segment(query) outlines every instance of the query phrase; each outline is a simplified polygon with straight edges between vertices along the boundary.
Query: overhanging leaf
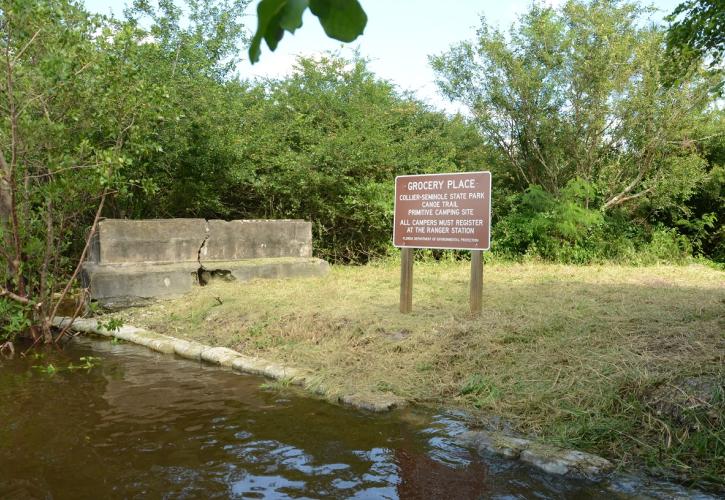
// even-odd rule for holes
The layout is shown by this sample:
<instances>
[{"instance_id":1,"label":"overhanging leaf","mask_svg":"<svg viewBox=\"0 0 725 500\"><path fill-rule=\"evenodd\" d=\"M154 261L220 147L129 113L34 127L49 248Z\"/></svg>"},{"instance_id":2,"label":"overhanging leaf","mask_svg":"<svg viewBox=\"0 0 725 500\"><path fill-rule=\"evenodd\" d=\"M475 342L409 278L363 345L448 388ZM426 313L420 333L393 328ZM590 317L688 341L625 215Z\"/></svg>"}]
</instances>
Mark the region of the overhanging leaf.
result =
<instances>
[{"instance_id":1,"label":"overhanging leaf","mask_svg":"<svg viewBox=\"0 0 725 500\"><path fill-rule=\"evenodd\" d=\"M287 0L286 5L281 12L280 21L280 26L291 33L302 26L302 17L304 12L308 6L308 0Z\"/></svg>"},{"instance_id":2,"label":"overhanging leaf","mask_svg":"<svg viewBox=\"0 0 725 500\"><path fill-rule=\"evenodd\" d=\"M308 0L261 0L257 7L258 26L250 45L249 52L251 63L258 62L261 51L261 42L263 38L271 50L275 50L285 31L292 33L298 28L302 26L302 16L308 5Z\"/></svg>"},{"instance_id":3,"label":"overhanging leaf","mask_svg":"<svg viewBox=\"0 0 725 500\"><path fill-rule=\"evenodd\" d=\"M310 9L313 14L317 16L327 35L332 38L345 42L350 42L354 40L363 33L367 22L367 16L357 0L310 0Z\"/></svg>"},{"instance_id":4,"label":"overhanging leaf","mask_svg":"<svg viewBox=\"0 0 725 500\"><path fill-rule=\"evenodd\" d=\"M252 39L249 50L249 56L252 63L257 62L261 52L260 47L262 39L266 39L269 45L269 39L273 39L277 35L277 43L281 38L283 33L279 27L275 28L274 18L278 17L279 13L286 1L287 0L261 0L257 6L257 11L258 27Z\"/></svg>"},{"instance_id":5,"label":"overhanging leaf","mask_svg":"<svg viewBox=\"0 0 725 500\"><path fill-rule=\"evenodd\" d=\"M309 6L313 14L317 16L327 35L332 38L345 42L350 42L356 39L363 32L367 22L367 16L357 0L261 0L257 7L258 27L252 39L249 50L249 56L252 63L258 62L261 52L261 41L265 40L270 50L274 51L283 37L286 30L292 33L302 25L302 18L305 11Z\"/></svg>"}]
</instances>

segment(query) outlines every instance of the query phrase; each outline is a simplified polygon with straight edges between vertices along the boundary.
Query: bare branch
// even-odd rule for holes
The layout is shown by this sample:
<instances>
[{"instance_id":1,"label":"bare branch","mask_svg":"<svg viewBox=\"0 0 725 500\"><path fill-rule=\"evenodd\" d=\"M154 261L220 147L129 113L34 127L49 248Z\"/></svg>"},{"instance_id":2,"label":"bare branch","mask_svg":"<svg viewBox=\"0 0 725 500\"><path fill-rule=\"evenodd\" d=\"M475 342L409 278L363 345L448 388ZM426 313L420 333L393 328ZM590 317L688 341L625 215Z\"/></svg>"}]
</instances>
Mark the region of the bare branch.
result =
<instances>
[{"instance_id":1,"label":"bare branch","mask_svg":"<svg viewBox=\"0 0 725 500\"><path fill-rule=\"evenodd\" d=\"M51 198L48 198L46 205L46 211L45 215L46 221L46 243L43 261L40 271L40 291L39 296L42 298L50 295L47 289L48 279L48 271L53 252L54 235L53 218L53 203Z\"/></svg>"},{"instance_id":2,"label":"bare branch","mask_svg":"<svg viewBox=\"0 0 725 500\"><path fill-rule=\"evenodd\" d=\"M26 297L21 296L10 291L0 286L0 297L6 297L10 299L23 305L30 305L30 300Z\"/></svg>"},{"instance_id":3,"label":"bare branch","mask_svg":"<svg viewBox=\"0 0 725 500\"><path fill-rule=\"evenodd\" d=\"M40 174L30 175L29 178L36 179L40 179L52 176L65 171L74 170L89 169L98 167L99 163L94 164L84 165L76 165L68 167L59 168L59 169Z\"/></svg>"},{"instance_id":4,"label":"bare branch","mask_svg":"<svg viewBox=\"0 0 725 500\"><path fill-rule=\"evenodd\" d=\"M636 194L627 196L628 193L631 192L642 179L644 175L644 170L641 170L636 178L618 194L607 201L602 207L602 211L605 211L612 207L620 205L627 201L640 197L653 191L653 187L648 188Z\"/></svg>"},{"instance_id":5,"label":"bare branch","mask_svg":"<svg viewBox=\"0 0 725 500\"><path fill-rule=\"evenodd\" d=\"M9 261L16 279L19 295L24 297L25 289L20 263L22 251L20 224L18 218L17 201L16 197L17 187L15 176L15 171L17 164L17 158L19 137L18 128L18 117L15 100L14 89L13 69L10 58L9 42L5 50L6 73L6 88L9 110L10 132L10 162L3 157L2 171L3 175L0 194L4 192L0 200L3 206L1 214L3 218L7 217L11 224L11 237L14 243L15 257L14 261ZM9 209L8 213L4 212Z\"/></svg>"},{"instance_id":6,"label":"bare branch","mask_svg":"<svg viewBox=\"0 0 725 500\"><path fill-rule=\"evenodd\" d=\"M103 192L89 233L83 250L79 258L78 263L72 275L69 279L60 296L55 303L55 304L50 315L51 320L57 313L58 308L70 289L80 270L91 244L94 235L97 229L98 223L100 221L102 212L108 192L106 187Z\"/></svg>"},{"instance_id":7,"label":"bare branch","mask_svg":"<svg viewBox=\"0 0 725 500\"><path fill-rule=\"evenodd\" d=\"M665 142L668 144L681 144L684 142L702 142L714 138L720 137L725 135L725 131L720 133L713 134L706 136L702 137L693 139L687 139L686 141L680 140L671 140Z\"/></svg>"},{"instance_id":8,"label":"bare branch","mask_svg":"<svg viewBox=\"0 0 725 500\"><path fill-rule=\"evenodd\" d=\"M12 62L12 66L14 66L28 47L32 44L35 39L42 30L42 27L35 32L31 38L25 45L15 56Z\"/></svg>"},{"instance_id":9,"label":"bare branch","mask_svg":"<svg viewBox=\"0 0 725 500\"><path fill-rule=\"evenodd\" d=\"M9 352L10 357L14 356L15 352L14 346L12 342L8 341L4 342L6 343L0 344L0 353L7 351Z\"/></svg>"},{"instance_id":10,"label":"bare branch","mask_svg":"<svg viewBox=\"0 0 725 500\"><path fill-rule=\"evenodd\" d=\"M63 328L54 341L56 344L65 336L72 326L74 322L78 317L83 306L85 300L85 296L87 293L87 289L84 289L82 298L79 298L76 308L73 314L70 318L65 327ZM53 318L46 318L45 321L50 322Z\"/></svg>"}]
</instances>

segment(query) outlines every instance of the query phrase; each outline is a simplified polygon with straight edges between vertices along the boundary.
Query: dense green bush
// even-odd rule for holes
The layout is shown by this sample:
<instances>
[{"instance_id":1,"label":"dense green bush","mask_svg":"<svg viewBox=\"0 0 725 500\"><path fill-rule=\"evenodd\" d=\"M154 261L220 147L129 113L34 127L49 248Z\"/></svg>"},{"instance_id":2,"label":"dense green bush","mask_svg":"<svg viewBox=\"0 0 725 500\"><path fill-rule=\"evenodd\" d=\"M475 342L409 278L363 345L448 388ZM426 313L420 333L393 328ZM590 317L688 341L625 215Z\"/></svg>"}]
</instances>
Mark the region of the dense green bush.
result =
<instances>
[{"instance_id":1,"label":"dense green bush","mask_svg":"<svg viewBox=\"0 0 725 500\"><path fill-rule=\"evenodd\" d=\"M527 254L555 261L584 262L602 259L631 259L636 252L646 251L665 259L664 251L676 259L685 251L722 259L723 187L720 171L723 164L723 112L716 103L721 96L722 67L693 64L682 68L673 85L663 29L646 21L650 11L635 2L570 0L554 8L535 3L507 32L482 21L474 39L457 44L431 60L442 93L468 107L472 121L500 156L490 167L499 181L493 196L496 221L493 237L495 248L504 255L517 256ZM663 240L676 242L665 250ZM584 186L588 192L577 195Z\"/></svg>"},{"instance_id":2,"label":"dense green bush","mask_svg":"<svg viewBox=\"0 0 725 500\"><path fill-rule=\"evenodd\" d=\"M523 193L510 194L501 206L509 212L499 218L494 228L493 252L504 258L517 259L525 257L551 261L579 264L610 261L640 264L651 264L663 262L683 262L693 254L693 245L690 239L675 229L641 220L636 222L626 211L606 213L588 207L594 206L597 196L594 187L579 178L569 182L558 197L548 193L539 186L531 186Z\"/></svg>"},{"instance_id":3,"label":"dense green bush","mask_svg":"<svg viewBox=\"0 0 725 500\"><path fill-rule=\"evenodd\" d=\"M372 74L363 59L348 60L331 54L318 59L300 59L294 73L288 78L251 84L236 82L206 83L212 93L195 104L192 98L185 101L183 127L174 122L159 124L156 134L160 147L137 158L145 179L158 187L150 197L142 194L118 202L119 214L137 217L191 216L213 218L299 218L312 221L316 254L334 262L363 262L388 251L392 232L393 188L395 175L483 169L487 163L487 149L475 128L460 117L450 117L434 111Z\"/></svg>"},{"instance_id":4,"label":"dense green bush","mask_svg":"<svg viewBox=\"0 0 725 500\"><path fill-rule=\"evenodd\" d=\"M348 60L332 56L318 59L301 59L294 74L289 78L269 83L266 87L265 98L259 99L244 113L246 139L239 144L240 161L233 168L234 175L241 180L233 189L240 195L228 198L231 206L244 203L245 211L231 210L234 216L303 218L313 221L317 255L338 262L363 261L385 252L391 239L394 179L395 175L481 169L485 162L485 148L475 129L460 118L449 118L400 93L390 84L375 77L362 59Z\"/></svg>"},{"instance_id":5,"label":"dense green bush","mask_svg":"<svg viewBox=\"0 0 725 500\"><path fill-rule=\"evenodd\" d=\"M664 87L657 66L661 61L662 30L641 28L635 20L645 12L634 4L571 2L559 10L533 8L516 28L521 31L514 39L483 29L477 53L453 51L434 60L442 78L467 77L447 81L449 94L466 98L475 111L469 119L436 112L372 73L360 57L350 60L334 55L300 60L290 77L249 83L234 77L229 66L206 62L203 39L180 27L173 11L155 17L160 43L141 45L131 53L135 59L152 61L154 70L140 73L147 85L168 97L163 118L152 125L133 157L136 187L114 198L106 215L119 217L300 218L312 221L316 255L335 262L362 262L391 251L393 178L401 174L490 169L494 174L493 250L505 258L531 257L564 262L681 260L683 252L722 258L722 112L707 108L709 74L689 73L680 88ZM485 81L474 75L484 63L499 69L497 79ZM611 80L610 73L624 59L633 59L628 71ZM519 128L501 128L496 120L507 114ZM619 41L607 38L614 29L627 35ZM602 67L586 64L591 57L602 61ZM509 139L495 134L510 131ZM581 112L571 114L573 102ZM552 43L540 45L539 37Z\"/></svg>"}]
</instances>

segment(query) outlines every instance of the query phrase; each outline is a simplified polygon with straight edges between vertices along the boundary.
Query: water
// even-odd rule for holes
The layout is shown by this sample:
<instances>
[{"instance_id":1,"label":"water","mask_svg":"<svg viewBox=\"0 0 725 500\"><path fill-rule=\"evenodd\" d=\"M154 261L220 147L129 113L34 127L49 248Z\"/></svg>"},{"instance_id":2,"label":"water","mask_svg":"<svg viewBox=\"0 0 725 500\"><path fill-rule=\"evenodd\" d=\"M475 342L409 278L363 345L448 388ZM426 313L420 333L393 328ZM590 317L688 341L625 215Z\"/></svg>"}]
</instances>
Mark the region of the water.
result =
<instances>
[{"instance_id":1,"label":"water","mask_svg":"<svg viewBox=\"0 0 725 500\"><path fill-rule=\"evenodd\" d=\"M614 494L603 486L551 477L516 462L484 460L453 443L452 437L464 429L456 414L431 415L413 409L378 416L336 406L300 394L291 389L275 390L260 387L266 380L152 352L139 346L79 338L62 351L43 351L44 357L0 361L0 498L486 498L629 498L627 491ZM83 355L101 358L91 370L60 370L51 375L32 367L53 364L57 369L80 363Z\"/></svg>"}]
</instances>

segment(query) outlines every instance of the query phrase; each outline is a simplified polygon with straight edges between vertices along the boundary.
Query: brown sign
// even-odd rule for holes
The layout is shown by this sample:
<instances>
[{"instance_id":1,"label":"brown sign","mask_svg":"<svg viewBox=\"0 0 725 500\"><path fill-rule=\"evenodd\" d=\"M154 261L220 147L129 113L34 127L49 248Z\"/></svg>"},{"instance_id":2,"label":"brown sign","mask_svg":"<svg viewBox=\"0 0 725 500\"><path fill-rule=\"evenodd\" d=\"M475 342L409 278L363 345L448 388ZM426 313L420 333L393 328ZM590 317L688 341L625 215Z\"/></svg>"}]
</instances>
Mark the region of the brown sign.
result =
<instances>
[{"instance_id":1,"label":"brown sign","mask_svg":"<svg viewBox=\"0 0 725 500\"><path fill-rule=\"evenodd\" d=\"M397 247L480 250L488 250L490 246L491 180L490 172L412 175L400 176L396 177L395 192L394 244Z\"/></svg>"}]
</instances>

